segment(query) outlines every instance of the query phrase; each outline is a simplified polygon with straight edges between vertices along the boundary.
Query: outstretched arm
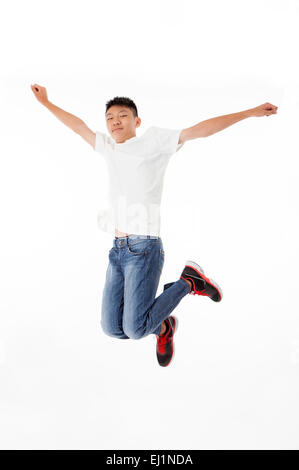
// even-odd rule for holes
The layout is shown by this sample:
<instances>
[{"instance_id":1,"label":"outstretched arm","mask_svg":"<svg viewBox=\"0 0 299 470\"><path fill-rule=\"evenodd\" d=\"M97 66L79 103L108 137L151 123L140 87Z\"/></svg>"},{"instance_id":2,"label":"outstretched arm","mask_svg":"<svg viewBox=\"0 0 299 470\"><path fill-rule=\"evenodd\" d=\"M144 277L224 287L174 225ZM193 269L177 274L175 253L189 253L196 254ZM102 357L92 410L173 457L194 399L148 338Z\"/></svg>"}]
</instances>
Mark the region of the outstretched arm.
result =
<instances>
[{"instance_id":1,"label":"outstretched arm","mask_svg":"<svg viewBox=\"0 0 299 470\"><path fill-rule=\"evenodd\" d=\"M50 102L48 99L46 88L36 84L30 86L37 100L53 113L58 119L71 129L78 134L85 140L94 148L95 142L95 133L87 127L85 123L79 118L72 114L67 112Z\"/></svg>"},{"instance_id":2,"label":"outstretched arm","mask_svg":"<svg viewBox=\"0 0 299 470\"><path fill-rule=\"evenodd\" d=\"M179 143L201 137L206 137L211 135L222 130L235 123L246 118L256 116L268 116L272 114L276 114L278 107L267 102L263 104L254 108L239 112L225 115L209 119L201 122L189 128L183 129L180 135Z\"/></svg>"}]
</instances>

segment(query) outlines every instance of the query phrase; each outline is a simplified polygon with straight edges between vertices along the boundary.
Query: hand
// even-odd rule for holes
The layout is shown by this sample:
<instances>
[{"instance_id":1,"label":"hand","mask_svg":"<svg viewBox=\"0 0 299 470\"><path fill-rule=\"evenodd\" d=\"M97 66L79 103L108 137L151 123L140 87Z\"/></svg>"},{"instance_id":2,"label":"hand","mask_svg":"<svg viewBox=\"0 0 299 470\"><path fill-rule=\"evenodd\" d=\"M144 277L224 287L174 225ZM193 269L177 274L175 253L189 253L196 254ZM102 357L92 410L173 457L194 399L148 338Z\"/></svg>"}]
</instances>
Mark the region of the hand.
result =
<instances>
[{"instance_id":1,"label":"hand","mask_svg":"<svg viewBox=\"0 0 299 470\"><path fill-rule=\"evenodd\" d=\"M47 93L46 88L41 86L37 84L35 84L30 86L35 96L40 103L43 104L47 103L48 101Z\"/></svg>"},{"instance_id":2,"label":"hand","mask_svg":"<svg viewBox=\"0 0 299 470\"><path fill-rule=\"evenodd\" d=\"M277 112L278 107L268 102L254 108L249 109L248 111L248 115L251 116L257 116L255 117L264 116L268 116L272 114L276 114Z\"/></svg>"}]
</instances>

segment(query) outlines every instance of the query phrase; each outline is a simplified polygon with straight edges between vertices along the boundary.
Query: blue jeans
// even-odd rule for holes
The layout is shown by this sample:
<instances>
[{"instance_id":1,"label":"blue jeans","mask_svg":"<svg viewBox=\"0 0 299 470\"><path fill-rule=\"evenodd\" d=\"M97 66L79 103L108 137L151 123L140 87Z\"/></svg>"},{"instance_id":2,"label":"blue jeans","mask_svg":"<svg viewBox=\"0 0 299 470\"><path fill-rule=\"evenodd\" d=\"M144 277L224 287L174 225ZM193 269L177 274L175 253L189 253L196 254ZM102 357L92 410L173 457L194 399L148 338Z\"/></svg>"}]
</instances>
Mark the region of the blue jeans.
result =
<instances>
[{"instance_id":1,"label":"blue jeans","mask_svg":"<svg viewBox=\"0 0 299 470\"><path fill-rule=\"evenodd\" d=\"M112 247L109 252L109 262L106 273L106 278L102 297L101 320L101 327L107 335L122 339L139 339L150 334L159 335L161 328L161 324L170 314L182 299L190 291L188 283L180 278L176 281L164 285L164 291L155 299L164 262L164 251L161 238L152 236L131 234L125 237L115 237Z\"/></svg>"}]
</instances>

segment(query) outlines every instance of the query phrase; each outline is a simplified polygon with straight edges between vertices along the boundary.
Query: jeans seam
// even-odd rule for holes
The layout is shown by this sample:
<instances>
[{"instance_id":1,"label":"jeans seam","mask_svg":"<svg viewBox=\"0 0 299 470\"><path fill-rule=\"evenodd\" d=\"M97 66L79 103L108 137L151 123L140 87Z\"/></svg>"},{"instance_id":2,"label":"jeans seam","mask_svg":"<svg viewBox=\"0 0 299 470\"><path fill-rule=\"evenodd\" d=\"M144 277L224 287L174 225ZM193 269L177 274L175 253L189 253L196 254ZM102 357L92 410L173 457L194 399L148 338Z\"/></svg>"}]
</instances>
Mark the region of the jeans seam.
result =
<instances>
[{"instance_id":1,"label":"jeans seam","mask_svg":"<svg viewBox=\"0 0 299 470\"><path fill-rule=\"evenodd\" d=\"M147 253L145 257L146 266L145 275L143 283L143 299L142 308L144 312L145 304L145 284L147 280L148 276L149 264L149 259L147 255ZM148 317L146 318L149 318L149 314ZM147 328L146 329L147 331Z\"/></svg>"}]
</instances>

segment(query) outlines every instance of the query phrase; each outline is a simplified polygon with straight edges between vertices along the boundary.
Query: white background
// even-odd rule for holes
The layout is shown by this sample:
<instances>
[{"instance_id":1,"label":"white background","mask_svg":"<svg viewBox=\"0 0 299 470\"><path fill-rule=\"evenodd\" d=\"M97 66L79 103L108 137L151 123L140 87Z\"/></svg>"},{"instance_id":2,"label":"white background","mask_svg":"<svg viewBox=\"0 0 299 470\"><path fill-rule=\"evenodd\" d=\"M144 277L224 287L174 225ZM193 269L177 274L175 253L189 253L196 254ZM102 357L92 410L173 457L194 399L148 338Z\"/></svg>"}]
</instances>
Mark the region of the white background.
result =
<instances>
[{"instance_id":1,"label":"white background","mask_svg":"<svg viewBox=\"0 0 299 470\"><path fill-rule=\"evenodd\" d=\"M1 203L0 286L1 317L0 334L0 446L7 449L298 449L299 337L298 304L298 109L298 36L299 0L201 1L56 1L6 1L1 17L1 138L0 199ZM223 288L223 302L214 304L209 298L186 295L173 313L179 318L175 358L168 368L159 367L155 354L156 340L154 334L139 340L119 340L106 336L99 327L101 297L113 235L98 230L97 215L106 196L107 178L104 160L83 139L68 128L36 100L29 85L36 83L46 87L51 102L84 120L91 129L106 132L105 103L115 96L127 96L135 101L142 121L137 137L152 125L176 129L188 127L206 119L255 107L268 101L278 107L277 115L246 119L208 138L186 142L183 148L171 157L163 186L161 235L166 255L157 295L161 294L164 284L178 279L187 259L195 260Z\"/></svg>"}]
</instances>

